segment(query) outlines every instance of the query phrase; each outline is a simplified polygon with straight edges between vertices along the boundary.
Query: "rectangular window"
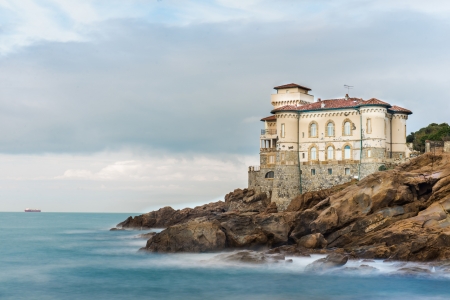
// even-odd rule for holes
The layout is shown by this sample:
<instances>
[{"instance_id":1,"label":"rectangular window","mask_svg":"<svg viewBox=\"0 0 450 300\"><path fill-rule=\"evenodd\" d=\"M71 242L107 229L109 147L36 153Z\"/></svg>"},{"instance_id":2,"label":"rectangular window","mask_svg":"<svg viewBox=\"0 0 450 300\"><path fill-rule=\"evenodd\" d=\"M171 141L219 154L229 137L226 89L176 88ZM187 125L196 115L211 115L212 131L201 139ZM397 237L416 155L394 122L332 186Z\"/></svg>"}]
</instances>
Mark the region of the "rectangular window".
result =
<instances>
[{"instance_id":1,"label":"rectangular window","mask_svg":"<svg viewBox=\"0 0 450 300\"><path fill-rule=\"evenodd\" d=\"M272 154L270 157L269 155L269 164L274 164L275 162L275 158Z\"/></svg>"},{"instance_id":2,"label":"rectangular window","mask_svg":"<svg viewBox=\"0 0 450 300\"><path fill-rule=\"evenodd\" d=\"M281 153L281 161L284 161L285 159L285 153Z\"/></svg>"},{"instance_id":3,"label":"rectangular window","mask_svg":"<svg viewBox=\"0 0 450 300\"><path fill-rule=\"evenodd\" d=\"M367 119L367 133L371 133L372 132L371 123L371 119Z\"/></svg>"},{"instance_id":4,"label":"rectangular window","mask_svg":"<svg viewBox=\"0 0 450 300\"><path fill-rule=\"evenodd\" d=\"M305 136L304 132L302 132L302 138L306 137Z\"/></svg>"},{"instance_id":5,"label":"rectangular window","mask_svg":"<svg viewBox=\"0 0 450 300\"><path fill-rule=\"evenodd\" d=\"M302 157L304 160L305 157L305 153L302 153Z\"/></svg>"},{"instance_id":6,"label":"rectangular window","mask_svg":"<svg viewBox=\"0 0 450 300\"><path fill-rule=\"evenodd\" d=\"M332 169L330 168L328 168L328 175L332 175Z\"/></svg>"},{"instance_id":7,"label":"rectangular window","mask_svg":"<svg viewBox=\"0 0 450 300\"><path fill-rule=\"evenodd\" d=\"M315 175L316 174L316 170L315 169L311 169L311 175Z\"/></svg>"},{"instance_id":8,"label":"rectangular window","mask_svg":"<svg viewBox=\"0 0 450 300\"><path fill-rule=\"evenodd\" d=\"M371 156L371 150L367 150L367 157L370 158Z\"/></svg>"},{"instance_id":9,"label":"rectangular window","mask_svg":"<svg viewBox=\"0 0 450 300\"><path fill-rule=\"evenodd\" d=\"M285 136L285 125L283 122L281 125L281 137L284 138Z\"/></svg>"},{"instance_id":10,"label":"rectangular window","mask_svg":"<svg viewBox=\"0 0 450 300\"><path fill-rule=\"evenodd\" d=\"M345 168L345 175L350 175L350 168Z\"/></svg>"}]
</instances>

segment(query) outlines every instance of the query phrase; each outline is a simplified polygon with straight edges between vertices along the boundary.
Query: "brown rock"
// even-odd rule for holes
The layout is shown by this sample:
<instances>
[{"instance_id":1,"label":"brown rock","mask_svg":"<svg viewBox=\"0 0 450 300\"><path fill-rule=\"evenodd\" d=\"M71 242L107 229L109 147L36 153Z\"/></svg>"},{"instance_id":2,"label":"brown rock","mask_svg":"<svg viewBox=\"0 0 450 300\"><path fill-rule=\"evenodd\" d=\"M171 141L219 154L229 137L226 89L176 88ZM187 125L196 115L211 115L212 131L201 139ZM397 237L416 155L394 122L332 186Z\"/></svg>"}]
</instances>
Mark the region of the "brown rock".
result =
<instances>
[{"instance_id":1,"label":"brown rock","mask_svg":"<svg viewBox=\"0 0 450 300\"><path fill-rule=\"evenodd\" d=\"M325 248L327 244L327 242L323 236L322 234L318 233L314 234L307 235L299 239L297 243L301 247L313 249L318 248Z\"/></svg>"},{"instance_id":2,"label":"brown rock","mask_svg":"<svg viewBox=\"0 0 450 300\"><path fill-rule=\"evenodd\" d=\"M184 223L172 226L155 235L147 244L146 249L152 252L205 252L223 250L226 245L226 238L225 234L221 229L220 224L216 221L209 221L199 218L186 223Z\"/></svg>"}]
</instances>

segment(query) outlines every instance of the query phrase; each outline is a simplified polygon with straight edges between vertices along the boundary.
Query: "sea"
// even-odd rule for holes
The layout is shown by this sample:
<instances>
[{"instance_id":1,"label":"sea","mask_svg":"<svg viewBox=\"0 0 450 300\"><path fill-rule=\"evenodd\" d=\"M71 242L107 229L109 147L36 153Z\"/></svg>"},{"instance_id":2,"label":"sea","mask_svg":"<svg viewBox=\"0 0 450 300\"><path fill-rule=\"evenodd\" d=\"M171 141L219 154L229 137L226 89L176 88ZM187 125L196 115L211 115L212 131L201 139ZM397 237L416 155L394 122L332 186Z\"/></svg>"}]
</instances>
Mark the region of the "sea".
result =
<instances>
[{"instance_id":1,"label":"sea","mask_svg":"<svg viewBox=\"0 0 450 300\"><path fill-rule=\"evenodd\" d=\"M402 263L377 261L370 262L352 261L346 265L356 267L364 263L377 268L376 272L369 274L339 271L323 274L312 274L305 271L305 266L321 256L306 258L293 257L291 263L277 263L258 265L250 265L224 262L216 257L217 253L199 254L155 254L139 252L139 248L145 246L147 240L139 238L139 234L147 232L135 230L125 231L109 231L109 229L133 214L101 213L8 213L0 213L0 299L229 299L433 299L450 299L450 278L429 266L431 273L425 276L397 276L395 272Z\"/></svg>"}]
</instances>

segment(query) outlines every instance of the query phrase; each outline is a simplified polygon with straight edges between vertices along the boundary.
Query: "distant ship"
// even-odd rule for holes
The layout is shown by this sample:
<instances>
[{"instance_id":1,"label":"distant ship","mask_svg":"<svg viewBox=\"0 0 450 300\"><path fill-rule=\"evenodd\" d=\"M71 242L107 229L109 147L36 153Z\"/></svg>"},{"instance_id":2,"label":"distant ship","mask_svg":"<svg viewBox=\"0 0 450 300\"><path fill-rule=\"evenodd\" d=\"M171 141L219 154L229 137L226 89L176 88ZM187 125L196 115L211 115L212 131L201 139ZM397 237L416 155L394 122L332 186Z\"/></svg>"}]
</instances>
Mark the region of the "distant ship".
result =
<instances>
[{"instance_id":1,"label":"distant ship","mask_svg":"<svg viewBox=\"0 0 450 300\"><path fill-rule=\"evenodd\" d=\"M28 212L41 212L41 210L39 209L33 209L27 208L23 211Z\"/></svg>"}]
</instances>

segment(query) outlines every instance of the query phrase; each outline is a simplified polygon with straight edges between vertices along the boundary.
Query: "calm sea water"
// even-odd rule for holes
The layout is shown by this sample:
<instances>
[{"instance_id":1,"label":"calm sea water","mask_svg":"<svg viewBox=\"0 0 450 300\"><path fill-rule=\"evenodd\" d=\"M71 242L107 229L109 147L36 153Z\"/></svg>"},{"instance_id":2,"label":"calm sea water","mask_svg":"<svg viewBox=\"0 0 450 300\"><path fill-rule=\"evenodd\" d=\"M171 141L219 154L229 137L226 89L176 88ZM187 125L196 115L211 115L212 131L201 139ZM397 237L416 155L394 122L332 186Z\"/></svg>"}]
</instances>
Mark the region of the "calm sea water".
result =
<instances>
[{"instance_id":1,"label":"calm sea water","mask_svg":"<svg viewBox=\"0 0 450 300\"><path fill-rule=\"evenodd\" d=\"M317 258L305 259L296 258L290 265L285 263L259 266L243 266L226 264L215 261L212 254L161 255L138 253L137 249L145 245L145 240L135 238L139 231L124 231L110 232L109 228L126 218L129 214L37 213L0 213L0 299L208 299L450 299L450 279L444 277L422 278L394 277L387 275L395 266L377 261L376 265L381 269L380 274L375 276L323 275L312 275L303 272L303 266Z\"/></svg>"}]
</instances>

